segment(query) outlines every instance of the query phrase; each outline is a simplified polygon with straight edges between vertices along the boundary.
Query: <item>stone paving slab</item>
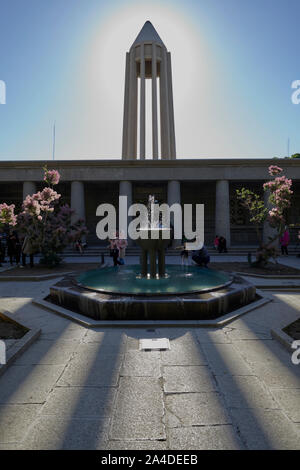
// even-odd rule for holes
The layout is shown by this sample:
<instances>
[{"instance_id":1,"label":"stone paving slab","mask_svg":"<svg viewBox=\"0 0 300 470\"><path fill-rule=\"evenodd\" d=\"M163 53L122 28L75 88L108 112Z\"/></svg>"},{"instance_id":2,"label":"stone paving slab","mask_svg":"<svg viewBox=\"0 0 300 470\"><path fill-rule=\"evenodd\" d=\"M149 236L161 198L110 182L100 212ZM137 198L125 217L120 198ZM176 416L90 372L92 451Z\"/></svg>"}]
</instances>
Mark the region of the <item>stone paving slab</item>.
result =
<instances>
[{"instance_id":1,"label":"stone paving slab","mask_svg":"<svg viewBox=\"0 0 300 470\"><path fill-rule=\"evenodd\" d=\"M272 394L282 409L284 409L288 417L293 421L300 424L300 389L275 389L277 390L272 390Z\"/></svg>"},{"instance_id":2,"label":"stone paving slab","mask_svg":"<svg viewBox=\"0 0 300 470\"><path fill-rule=\"evenodd\" d=\"M206 365L207 361L201 349L200 350L200 345L196 345L195 343L189 345L181 344L176 344L173 340L170 344L171 349L167 351L161 351L161 360L164 365L182 365L189 366Z\"/></svg>"},{"instance_id":3,"label":"stone paving slab","mask_svg":"<svg viewBox=\"0 0 300 470\"><path fill-rule=\"evenodd\" d=\"M187 450L185 449L194 450L240 450L244 448L232 425L223 425L221 426L205 426L195 427L173 428L169 430L169 448L172 450Z\"/></svg>"},{"instance_id":4,"label":"stone paving slab","mask_svg":"<svg viewBox=\"0 0 300 470\"><path fill-rule=\"evenodd\" d=\"M76 341L80 342L83 338L86 333L86 329L80 326L76 326L75 324L68 322L68 326L63 322L57 330L55 327L50 328L50 327L46 328L42 325L42 330L41 339L53 340L57 340L57 339L65 341Z\"/></svg>"},{"instance_id":5,"label":"stone paving slab","mask_svg":"<svg viewBox=\"0 0 300 470\"><path fill-rule=\"evenodd\" d=\"M163 375L164 389L165 393L175 393L198 392L216 391L216 384L207 366L167 366L163 368Z\"/></svg>"},{"instance_id":6,"label":"stone paving slab","mask_svg":"<svg viewBox=\"0 0 300 470\"><path fill-rule=\"evenodd\" d=\"M272 340L272 337L269 329L265 331L253 331L253 328L249 327L244 323L240 328L238 325L234 324L234 327L233 327L226 332L226 338L227 336L229 342L233 342L243 340L259 340L257 339L268 340L266 339Z\"/></svg>"},{"instance_id":7,"label":"stone paving slab","mask_svg":"<svg viewBox=\"0 0 300 470\"><path fill-rule=\"evenodd\" d=\"M110 439L129 440L157 440L166 439L165 429L162 420L164 414L163 399L163 393L159 379L140 377L121 377L119 388L112 420L112 424L110 434Z\"/></svg>"},{"instance_id":8,"label":"stone paving slab","mask_svg":"<svg viewBox=\"0 0 300 470\"><path fill-rule=\"evenodd\" d=\"M0 405L0 444L8 443L19 442L23 440L28 428L35 418L36 418L37 414L41 408L41 405L33 404L27 404L23 405Z\"/></svg>"},{"instance_id":9,"label":"stone paving slab","mask_svg":"<svg viewBox=\"0 0 300 470\"><path fill-rule=\"evenodd\" d=\"M41 403L45 402L47 395L59 378L63 370L63 366L51 365L17 366L12 365L0 379L0 404L20 404Z\"/></svg>"},{"instance_id":10,"label":"stone paving slab","mask_svg":"<svg viewBox=\"0 0 300 470\"><path fill-rule=\"evenodd\" d=\"M168 449L166 441L153 440L153 441L148 440L122 441L115 440L110 440L107 444L106 450L166 450Z\"/></svg>"},{"instance_id":11,"label":"stone paving slab","mask_svg":"<svg viewBox=\"0 0 300 470\"><path fill-rule=\"evenodd\" d=\"M167 395L165 399L166 415L166 425L168 428L179 427L201 426L213 425L230 424L231 420L229 416L226 412L226 408L223 399L219 393L212 392L208 393L185 393L181 394Z\"/></svg>"},{"instance_id":12,"label":"stone paving slab","mask_svg":"<svg viewBox=\"0 0 300 470\"><path fill-rule=\"evenodd\" d=\"M115 351L119 349L120 353L124 351L127 340L126 335L120 329L114 330L109 329L105 330L101 329L102 330L96 329L89 329L86 333L83 339L83 343L97 343L101 344L101 349L113 350Z\"/></svg>"},{"instance_id":13,"label":"stone paving slab","mask_svg":"<svg viewBox=\"0 0 300 470\"><path fill-rule=\"evenodd\" d=\"M299 365L294 365L291 361L291 355L273 340L261 341L238 341L234 343L234 347L238 350L251 367L253 373L257 376L270 388L300 388L300 369Z\"/></svg>"},{"instance_id":14,"label":"stone paving slab","mask_svg":"<svg viewBox=\"0 0 300 470\"><path fill-rule=\"evenodd\" d=\"M157 378L161 376L160 365L160 351L130 351L125 354L123 366L121 370L121 376L143 377L157 377Z\"/></svg>"},{"instance_id":15,"label":"stone paving slab","mask_svg":"<svg viewBox=\"0 0 300 470\"><path fill-rule=\"evenodd\" d=\"M269 365L262 363L258 363L251 366L255 374L268 388L272 389L282 389L280 388L289 389L300 389L300 383L299 366L291 364L281 363L275 361Z\"/></svg>"},{"instance_id":16,"label":"stone paving slab","mask_svg":"<svg viewBox=\"0 0 300 470\"><path fill-rule=\"evenodd\" d=\"M227 333L231 329L226 327L222 329L210 329L212 328L198 329L196 332L196 336L201 346L204 343L231 343L231 339L229 335Z\"/></svg>"},{"instance_id":17,"label":"stone paving slab","mask_svg":"<svg viewBox=\"0 0 300 470\"><path fill-rule=\"evenodd\" d=\"M216 375L240 375L247 376L254 375L253 371L232 344L219 344L203 343L202 348L207 358L209 364L215 376Z\"/></svg>"},{"instance_id":18,"label":"stone paving slab","mask_svg":"<svg viewBox=\"0 0 300 470\"><path fill-rule=\"evenodd\" d=\"M219 375L217 378L218 385L224 397L228 407L233 408L253 408L278 409L279 407L271 395L265 387L264 388L256 376L237 376Z\"/></svg>"},{"instance_id":19,"label":"stone paving slab","mask_svg":"<svg viewBox=\"0 0 300 470\"><path fill-rule=\"evenodd\" d=\"M288 354L278 343L273 340L263 340L243 341L235 341L234 346L235 348L248 363L252 365L265 363L265 364L269 365L275 362L279 363L280 361L284 363L288 362Z\"/></svg>"},{"instance_id":20,"label":"stone paving slab","mask_svg":"<svg viewBox=\"0 0 300 470\"><path fill-rule=\"evenodd\" d=\"M36 364L45 365L62 365L67 363L71 357L78 346L78 343L74 341L53 341L40 339L34 343L22 356L15 361L14 365L32 365Z\"/></svg>"},{"instance_id":21,"label":"stone paving slab","mask_svg":"<svg viewBox=\"0 0 300 470\"><path fill-rule=\"evenodd\" d=\"M41 416L37 419L24 441L22 447L29 450L92 450L103 449L106 447L109 422L105 418L104 420L96 419L78 419L60 418L53 416Z\"/></svg>"},{"instance_id":22,"label":"stone paving slab","mask_svg":"<svg viewBox=\"0 0 300 470\"><path fill-rule=\"evenodd\" d=\"M245 409L234 409L230 411L236 426L238 427L242 439L246 444L247 448L251 450L287 450L300 449L300 435L297 430L280 410L267 410L257 409L253 410Z\"/></svg>"},{"instance_id":23,"label":"stone paving slab","mask_svg":"<svg viewBox=\"0 0 300 470\"><path fill-rule=\"evenodd\" d=\"M72 359L64 371L57 384L59 386L83 386L106 387L113 387L117 386L120 371L123 359L123 355L101 353L98 348L84 348L81 344L75 356Z\"/></svg>"},{"instance_id":24,"label":"stone paving slab","mask_svg":"<svg viewBox=\"0 0 300 470\"><path fill-rule=\"evenodd\" d=\"M103 388L95 387L56 387L49 395L46 402L41 410L41 414L46 415L52 415L63 416L71 418L75 418L92 417L96 418L101 417L108 417L111 415L116 393L116 389L107 387Z\"/></svg>"},{"instance_id":25,"label":"stone paving slab","mask_svg":"<svg viewBox=\"0 0 300 470\"><path fill-rule=\"evenodd\" d=\"M19 446L20 447L18 443L14 443L8 444L9 443L1 444L0 442L0 450L13 450L11 451L19 450Z\"/></svg>"}]
</instances>

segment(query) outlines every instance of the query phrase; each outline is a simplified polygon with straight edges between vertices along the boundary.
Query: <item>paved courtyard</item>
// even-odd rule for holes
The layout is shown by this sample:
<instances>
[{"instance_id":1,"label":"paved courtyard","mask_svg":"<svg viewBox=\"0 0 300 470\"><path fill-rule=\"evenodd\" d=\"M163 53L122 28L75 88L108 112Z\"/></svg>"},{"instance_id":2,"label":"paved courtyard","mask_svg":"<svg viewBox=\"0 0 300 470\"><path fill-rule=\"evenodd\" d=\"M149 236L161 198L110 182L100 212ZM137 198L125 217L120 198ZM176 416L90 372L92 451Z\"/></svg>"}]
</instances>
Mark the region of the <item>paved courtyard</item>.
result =
<instances>
[{"instance_id":1,"label":"paved courtyard","mask_svg":"<svg viewBox=\"0 0 300 470\"><path fill-rule=\"evenodd\" d=\"M290 354L271 338L270 328L279 328L300 317L300 292L269 291L265 294L272 298L272 302L243 316L221 329L194 328L104 329L87 329L30 303L33 298L47 292L49 287L55 280L39 282L0 282L0 309L11 311L15 319L42 330L41 337L0 377L0 449L252 449L300 449L300 365L292 364ZM171 350L159 352L140 352L138 339L150 337L166 337L170 339Z\"/></svg>"}]
</instances>

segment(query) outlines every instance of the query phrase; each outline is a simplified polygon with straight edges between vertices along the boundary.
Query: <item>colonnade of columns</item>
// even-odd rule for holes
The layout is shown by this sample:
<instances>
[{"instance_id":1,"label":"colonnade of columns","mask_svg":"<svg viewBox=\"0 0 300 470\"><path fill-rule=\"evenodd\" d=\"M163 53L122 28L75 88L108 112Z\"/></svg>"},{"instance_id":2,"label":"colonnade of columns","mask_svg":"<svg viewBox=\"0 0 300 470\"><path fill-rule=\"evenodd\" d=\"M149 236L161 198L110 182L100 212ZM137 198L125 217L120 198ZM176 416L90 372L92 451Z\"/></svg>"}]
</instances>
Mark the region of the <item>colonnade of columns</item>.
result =
<instances>
[{"instance_id":1,"label":"colonnade of columns","mask_svg":"<svg viewBox=\"0 0 300 470\"><path fill-rule=\"evenodd\" d=\"M229 248L231 243L230 236L230 205L229 182L228 180L217 180L216 185L215 214L215 233L225 237L227 241L227 245ZM73 218L74 222L80 218L85 220L85 203L84 182L80 181L71 181L71 207L75 212ZM175 203L181 203L181 188L180 181L168 180L167 201L170 206ZM132 204L133 200L132 191L132 181L120 181L119 186L119 195L123 196L127 196L128 207ZM36 182L26 181L23 184L23 200L29 194L36 192ZM264 241L267 241L269 237L273 235L274 231L269 225L268 223L265 223L263 229L263 235ZM180 242L175 240L174 240L173 247ZM265 197L265 203L267 201L268 196L266 192Z\"/></svg>"}]
</instances>

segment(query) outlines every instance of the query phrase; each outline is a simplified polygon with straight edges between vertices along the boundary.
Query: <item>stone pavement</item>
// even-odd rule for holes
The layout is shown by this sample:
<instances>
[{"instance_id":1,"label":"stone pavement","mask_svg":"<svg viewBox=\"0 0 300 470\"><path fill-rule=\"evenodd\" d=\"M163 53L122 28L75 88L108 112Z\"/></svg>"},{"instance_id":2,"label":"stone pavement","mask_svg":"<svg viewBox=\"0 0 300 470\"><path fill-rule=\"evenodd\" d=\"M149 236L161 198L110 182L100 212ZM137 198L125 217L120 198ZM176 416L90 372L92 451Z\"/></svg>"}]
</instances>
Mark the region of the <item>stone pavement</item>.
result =
<instances>
[{"instance_id":1,"label":"stone pavement","mask_svg":"<svg viewBox=\"0 0 300 470\"><path fill-rule=\"evenodd\" d=\"M54 280L39 282L0 282L0 310L9 309L16 319L33 327L42 329L41 337L0 377L0 449L263 449L300 449L300 365L293 365L289 353L270 337L270 329L283 326L300 316L300 293L268 293L272 302L239 318L222 329L203 329L163 328L147 329L131 328L87 329L31 304L32 298L47 292ZM159 352L139 352L138 339L147 337L166 337L170 339L171 350Z\"/></svg>"}]
</instances>

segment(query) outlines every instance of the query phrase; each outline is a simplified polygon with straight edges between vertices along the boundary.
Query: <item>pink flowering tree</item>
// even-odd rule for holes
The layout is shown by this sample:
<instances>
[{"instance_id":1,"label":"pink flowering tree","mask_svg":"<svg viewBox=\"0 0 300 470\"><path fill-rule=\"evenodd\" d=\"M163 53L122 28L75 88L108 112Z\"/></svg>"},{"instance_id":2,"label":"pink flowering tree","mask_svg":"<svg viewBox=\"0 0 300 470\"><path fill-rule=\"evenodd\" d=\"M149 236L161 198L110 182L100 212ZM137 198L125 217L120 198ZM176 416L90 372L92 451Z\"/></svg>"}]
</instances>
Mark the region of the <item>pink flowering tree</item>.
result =
<instances>
[{"instance_id":1,"label":"pink flowering tree","mask_svg":"<svg viewBox=\"0 0 300 470\"><path fill-rule=\"evenodd\" d=\"M6 226L8 226L12 227L16 225L17 221L17 219L14 213L15 206L14 204L10 205L8 205L5 203L1 204L0 205L0 229L2 229Z\"/></svg>"},{"instance_id":2,"label":"pink flowering tree","mask_svg":"<svg viewBox=\"0 0 300 470\"><path fill-rule=\"evenodd\" d=\"M263 185L263 190L268 192L268 202L266 207L263 199L251 190L243 188L237 191L237 196L241 203L249 212L250 216L250 220L255 226L257 235L259 242L259 248L257 252L257 260L256 264L267 264L271 256L276 260L277 252L274 243L281 237L285 229L286 221L286 213L291 203L291 199L293 192L291 189L293 182L284 175L280 176L283 170L277 166L269 166L269 174L272 179ZM274 230L274 235L269 238L268 242L264 243L261 235L260 228L261 224L266 221Z\"/></svg>"},{"instance_id":3,"label":"pink flowering tree","mask_svg":"<svg viewBox=\"0 0 300 470\"><path fill-rule=\"evenodd\" d=\"M66 246L74 242L87 234L87 230L84 224L84 221L80 219L73 223L72 218L73 212L69 206L60 203L61 196L52 188L59 183L60 176L57 170L48 170L45 166L43 179L47 186L43 190L32 195L28 195L25 199L22 206L22 211L17 215L14 214L14 206L0 205L0 224L3 218L4 223L11 225L17 225L17 230L28 239L32 253L42 253L41 262L49 266L57 265L62 259L60 255Z\"/></svg>"}]
</instances>

